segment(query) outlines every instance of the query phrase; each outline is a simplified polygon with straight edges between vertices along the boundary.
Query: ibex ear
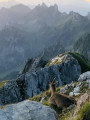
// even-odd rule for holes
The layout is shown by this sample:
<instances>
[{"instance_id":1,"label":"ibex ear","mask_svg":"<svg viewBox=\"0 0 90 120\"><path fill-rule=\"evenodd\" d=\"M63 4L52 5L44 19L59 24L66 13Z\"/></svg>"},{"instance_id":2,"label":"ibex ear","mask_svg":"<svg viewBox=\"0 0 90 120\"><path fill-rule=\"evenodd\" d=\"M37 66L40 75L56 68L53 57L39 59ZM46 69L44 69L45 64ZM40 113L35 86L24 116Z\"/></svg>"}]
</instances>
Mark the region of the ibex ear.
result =
<instances>
[{"instance_id":1,"label":"ibex ear","mask_svg":"<svg viewBox=\"0 0 90 120\"><path fill-rule=\"evenodd\" d=\"M53 83L55 83L56 77L55 77L52 82Z\"/></svg>"}]
</instances>

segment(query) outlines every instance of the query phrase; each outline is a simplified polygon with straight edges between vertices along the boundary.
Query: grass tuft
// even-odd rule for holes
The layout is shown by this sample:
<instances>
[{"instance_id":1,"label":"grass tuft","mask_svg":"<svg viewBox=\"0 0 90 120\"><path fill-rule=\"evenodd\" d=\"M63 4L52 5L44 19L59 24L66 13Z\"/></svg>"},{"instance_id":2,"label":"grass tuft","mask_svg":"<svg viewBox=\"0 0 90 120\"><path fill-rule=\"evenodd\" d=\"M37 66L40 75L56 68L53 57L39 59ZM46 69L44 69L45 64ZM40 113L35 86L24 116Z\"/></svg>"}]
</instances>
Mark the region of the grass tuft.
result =
<instances>
[{"instance_id":1,"label":"grass tuft","mask_svg":"<svg viewBox=\"0 0 90 120\"><path fill-rule=\"evenodd\" d=\"M86 104L85 104L81 110L80 111L80 118L79 116L78 120L90 120L90 102Z\"/></svg>"}]
</instances>

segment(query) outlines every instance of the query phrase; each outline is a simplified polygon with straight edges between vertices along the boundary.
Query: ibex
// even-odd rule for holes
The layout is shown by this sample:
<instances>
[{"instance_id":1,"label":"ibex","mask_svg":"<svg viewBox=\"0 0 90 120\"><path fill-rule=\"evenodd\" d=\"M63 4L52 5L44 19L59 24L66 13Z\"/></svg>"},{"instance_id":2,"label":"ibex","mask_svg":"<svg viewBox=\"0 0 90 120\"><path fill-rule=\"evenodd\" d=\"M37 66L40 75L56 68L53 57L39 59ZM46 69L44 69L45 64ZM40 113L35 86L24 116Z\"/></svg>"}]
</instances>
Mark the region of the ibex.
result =
<instances>
[{"instance_id":1,"label":"ibex","mask_svg":"<svg viewBox=\"0 0 90 120\"><path fill-rule=\"evenodd\" d=\"M61 94L56 92L56 86L58 82L55 83L55 78L52 82L52 83L49 84L50 89L49 90L50 94L51 92L51 97L49 99L49 103L57 106L57 108L62 108L60 109L67 107L68 107L73 104L76 104L76 102L74 98L66 95Z\"/></svg>"}]
</instances>

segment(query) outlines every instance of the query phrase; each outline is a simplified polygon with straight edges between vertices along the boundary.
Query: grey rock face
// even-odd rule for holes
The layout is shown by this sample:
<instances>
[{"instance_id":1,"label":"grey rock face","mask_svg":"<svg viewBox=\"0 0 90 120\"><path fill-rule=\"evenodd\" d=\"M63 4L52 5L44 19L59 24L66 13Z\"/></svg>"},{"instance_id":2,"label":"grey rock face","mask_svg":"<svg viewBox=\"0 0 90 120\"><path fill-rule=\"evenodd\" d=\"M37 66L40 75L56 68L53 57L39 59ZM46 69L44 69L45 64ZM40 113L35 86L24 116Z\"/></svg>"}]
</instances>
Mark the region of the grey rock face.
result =
<instances>
[{"instance_id":1,"label":"grey rock face","mask_svg":"<svg viewBox=\"0 0 90 120\"><path fill-rule=\"evenodd\" d=\"M4 109L0 109L0 120L57 120L57 117L56 112L47 106L45 106L40 103L34 102L34 101L32 102L28 100L21 102L17 104L9 105L5 106L5 107Z\"/></svg>"},{"instance_id":2,"label":"grey rock face","mask_svg":"<svg viewBox=\"0 0 90 120\"><path fill-rule=\"evenodd\" d=\"M25 65L23 69L20 73L21 74L25 74L27 72L37 71L39 69L44 67L46 63L46 61L41 57L35 57L37 58L32 58L27 60Z\"/></svg>"},{"instance_id":3,"label":"grey rock face","mask_svg":"<svg viewBox=\"0 0 90 120\"><path fill-rule=\"evenodd\" d=\"M79 83L73 82L71 83L66 85L60 89L60 93L64 93L64 94L68 92L68 94L70 96L74 96L72 95L76 96L82 93L83 91L84 93L83 89L86 88L90 89L90 80L89 79L85 81L84 80L77 82ZM71 91L69 92L67 91Z\"/></svg>"},{"instance_id":4,"label":"grey rock face","mask_svg":"<svg viewBox=\"0 0 90 120\"><path fill-rule=\"evenodd\" d=\"M84 90L85 89L86 92L86 89L85 88L89 89L90 89L90 79L86 79L88 80L77 81L79 82L73 82L69 84L66 85L60 89L60 93L64 93L64 94L68 92L68 94L70 96L74 96L72 95L76 96L82 93L84 93L83 89ZM80 77L82 75L81 73ZM67 91L71 91L69 92Z\"/></svg>"},{"instance_id":5,"label":"grey rock face","mask_svg":"<svg viewBox=\"0 0 90 120\"><path fill-rule=\"evenodd\" d=\"M90 71L86 72L80 75L79 79L77 80L79 81L88 80L89 79L90 81Z\"/></svg>"},{"instance_id":6,"label":"grey rock face","mask_svg":"<svg viewBox=\"0 0 90 120\"><path fill-rule=\"evenodd\" d=\"M61 57L57 57L48 62L51 62L50 65L47 66L47 65L43 68L41 67L35 71L31 71L31 70L20 76L19 77L17 80L13 80L12 82L5 83L7 84L5 86L1 88L0 93L0 103L1 105L11 103L13 103L24 100L28 98L36 95L41 93L45 91L49 88L49 82L55 78L56 76L56 81L58 81L58 86L62 86L63 84L67 84L72 82L73 81L77 81L81 73L81 70L79 65L76 59L74 59L71 55L67 54L66 53L63 57L63 60ZM57 58L59 63L60 64L53 63ZM34 66L35 68L35 65Z\"/></svg>"},{"instance_id":7,"label":"grey rock face","mask_svg":"<svg viewBox=\"0 0 90 120\"><path fill-rule=\"evenodd\" d=\"M8 82L1 88L0 89L0 105L3 105L17 102L21 101L22 99L20 92L20 89L17 84L16 80L11 80L13 81Z\"/></svg>"}]
</instances>

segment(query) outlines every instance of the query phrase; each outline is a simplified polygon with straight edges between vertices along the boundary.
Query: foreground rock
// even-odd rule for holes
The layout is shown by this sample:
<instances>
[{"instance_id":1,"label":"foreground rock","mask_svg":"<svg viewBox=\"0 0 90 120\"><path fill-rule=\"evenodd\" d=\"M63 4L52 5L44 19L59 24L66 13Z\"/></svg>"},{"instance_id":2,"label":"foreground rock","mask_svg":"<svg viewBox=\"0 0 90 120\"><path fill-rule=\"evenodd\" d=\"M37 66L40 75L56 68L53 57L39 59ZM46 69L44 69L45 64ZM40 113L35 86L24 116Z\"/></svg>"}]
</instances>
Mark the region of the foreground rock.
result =
<instances>
[{"instance_id":1,"label":"foreground rock","mask_svg":"<svg viewBox=\"0 0 90 120\"><path fill-rule=\"evenodd\" d=\"M5 106L5 108L1 109L0 110L0 120L57 120L57 116L55 111L50 108L50 107L42 105L43 104L39 103L32 101L32 102L28 100L21 102L17 104L9 105Z\"/></svg>"},{"instance_id":2,"label":"foreground rock","mask_svg":"<svg viewBox=\"0 0 90 120\"><path fill-rule=\"evenodd\" d=\"M81 69L79 64L77 60L73 58L70 54L62 54L52 59L45 65L44 64L43 60L39 59L34 59L34 63L33 60L31 60L28 62L26 63L30 63L25 65L25 69L23 69L23 73L25 74L21 74L17 80L8 81L1 89L0 87L0 105L3 105L11 103L19 102L28 98L36 95L41 93L45 91L49 88L49 83L52 79L56 77L56 81L58 81L60 87L61 86L65 84L71 83L73 81L77 81L81 73Z\"/></svg>"}]
</instances>

